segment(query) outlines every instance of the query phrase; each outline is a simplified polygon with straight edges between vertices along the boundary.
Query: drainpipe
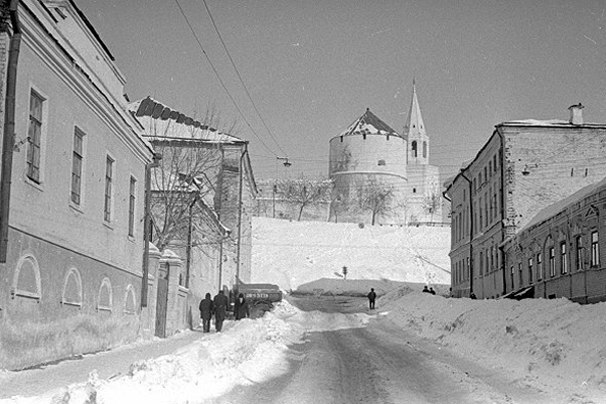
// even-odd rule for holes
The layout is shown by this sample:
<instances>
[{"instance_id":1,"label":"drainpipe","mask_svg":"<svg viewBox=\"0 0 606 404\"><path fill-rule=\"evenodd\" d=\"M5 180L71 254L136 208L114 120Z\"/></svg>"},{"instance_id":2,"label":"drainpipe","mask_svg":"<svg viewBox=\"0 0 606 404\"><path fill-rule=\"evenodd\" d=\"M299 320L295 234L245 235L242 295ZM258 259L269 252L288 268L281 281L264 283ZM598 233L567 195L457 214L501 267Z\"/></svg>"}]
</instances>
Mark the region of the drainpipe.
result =
<instances>
[{"instance_id":1,"label":"drainpipe","mask_svg":"<svg viewBox=\"0 0 606 404\"><path fill-rule=\"evenodd\" d=\"M239 180L238 213L237 236L237 256L236 279L236 289L239 290L240 276L240 267L241 245L242 210L243 186L243 165L244 157L247 153L247 143L245 143L242 150L239 163Z\"/></svg>"},{"instance_id":2,"label":"drainpipe","mask_svg":"<svg viewBox=\"0 0 606 404\"><path fill-rule=\"evenodd\" d=\"M470 218L469 243L470 267L469 269L470 271L469 277L470 297L473 292L473 266L474 262L473 257L473 238L474 234L473 229L474 221L473 206L472 185L472 181L462 173L461 175L463 179L464 179L468 182L469 190L469 202L470 210L469 208Z\"/></svg>"},{"instance_id":3,"label":"drainpipe","mask_svg":"<svg viewBox=\"0 0 606 404\"><path fill-rule=\"evenodd\" d=\"M151 215L151 169L159 166L159 161L162 157L159 153L154 153L153 160L151 163L147 163L145 167L145 185L144 208L144 219L143 217L144 227L143 234L144 242L142 280L141 295L141 307L143 308L148 306L148 289L149 267L149 251L150 237Z\"/></svg>"},{"instance_id":4,"label":"drainpipe","mask_svg":"<svg viewBox=\"0 0 606 404\"><path fill-rule=\"evenodd\" d=\"M502 273L503 289L503 295L507 294L506 293L506 277L505 262L504 245L503 241L505 240L506 236L504 232L503 220L505 220L504 200L505 181L504 174L504 164L505 158L504 141L504 137L497 127L496 132L500 139L500 146L501 154L503 157L501 161L499 161L500 167L500 208L501 228L501 232L502 240L498 243L501 259L501 263L502 265L500 269ZM513 289L513 283L512 285L512 291Z\"/></svg>"},{"instance_id":5,"label":"drainpipe","mask_svg":"<svg viewBox=\"0 0 606 404\"><path fill-rule=\"evenodd\" d=\"M14 143L16 87L17 71L21 40L22 35L18 15L18 0L10 0L9 10L13 33L10 40L8 61L7 78L7 85L5 101L5 120L3 132L2 170L0 180L0 263L5 263L7 258L9 221L10 199Z\"/></svg>"}]
</instances>

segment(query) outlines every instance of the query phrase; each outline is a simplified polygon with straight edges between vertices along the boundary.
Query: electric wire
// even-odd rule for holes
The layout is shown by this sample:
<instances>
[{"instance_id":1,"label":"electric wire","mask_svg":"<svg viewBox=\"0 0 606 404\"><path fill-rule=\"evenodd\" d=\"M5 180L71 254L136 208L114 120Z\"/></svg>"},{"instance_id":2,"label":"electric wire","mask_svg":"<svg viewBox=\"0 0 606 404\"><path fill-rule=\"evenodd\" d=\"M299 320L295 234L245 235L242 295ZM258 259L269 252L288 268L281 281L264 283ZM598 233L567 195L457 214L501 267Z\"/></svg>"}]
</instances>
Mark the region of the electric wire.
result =
<instances>
[{"instance_id":1,"label":"electric wire","mask_svg":"<svg viewBox=\"0 0 606 404\"><path fill-rule=\"evenodd\" d=\"M218 71L212 62L210 58L204 49L198 36L192 26L186 14L180 4L179 0L175 0L175 4L176 3L185 21L205 58L206 59L226 94L235 107L238 112L246 124L251 131L266 149L271 153L277 156L262 139L256 132L246 118L243 112L238 104L232 95L229 91L225 83L219 74Z\"/></svg>"},{"instance_id":2,"label":"electric wire","mask_svg":"<svg viewBox=\"0 0 606 404\"><path fill-rule=\"evenodd\" d=\"M269 128L261 114L246 85L240 73L230 52L227 47L208 6L206 0L202 0L207 13L217 35L223 47L240 82L258 117L270 136L283 154L287 156L287 154L281 146L272 132Z\"/></svg>"}]
</instances>

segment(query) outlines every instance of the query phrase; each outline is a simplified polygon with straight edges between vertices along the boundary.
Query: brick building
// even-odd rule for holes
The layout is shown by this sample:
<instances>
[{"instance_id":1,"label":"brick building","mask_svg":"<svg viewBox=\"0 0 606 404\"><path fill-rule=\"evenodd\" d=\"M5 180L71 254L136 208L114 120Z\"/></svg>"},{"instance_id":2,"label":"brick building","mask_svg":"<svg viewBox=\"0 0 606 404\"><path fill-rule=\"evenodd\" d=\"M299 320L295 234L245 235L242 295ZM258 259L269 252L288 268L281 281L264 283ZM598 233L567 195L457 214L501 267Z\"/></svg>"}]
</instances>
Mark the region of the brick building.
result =
<instances>
[{"instance_id":1,"label":"brick building","mask_svg":"<svg viewBox=\"0 0 606 404\"><path fill-rule=\"evenodd\" d=\"M605 249L604 240L606 225L599 217L606 211L606 178L601 181L587 186L572 195L557 202L540 211L512 238L508 239L504 245L506 276L505 280L506 288L514 298L531 297L556 298L565 297L580 303L591 303L606 300L606 275L604 254Z\"/></svg>"},{"instance_id":2,"label":"brick building","mask_svg":"<svg viewBox=\"0 0 606 404\"><path fill-rule=\"evenodd\" d=\"M446 186L445 196L451 200L452 232L451 250L452 288L454 296L469 296L472 292L479 298L495 298L512 291L504 265L504 243L518 233L530 220L541 209L570 195L585 186L601 180L606 174L606 124L583 123L582 111L583 105L570 106L570 117L569 121L557 120L525 120L504 122L497 125L492 135L470 163L465 166Z\"/></svg>"},{"instance_id":3,"label":"brick building","mask_svg":"<svg viewBox=\"0 0 606 404\"><path fill-rule=\"evenodd\" d=\"M126 81L116 66L113 57L92 26L72 1L22 0L11 14L11 24L2 26L0 60L1 84L0 113L3 143L1 227L6 236L0 249L0 365L4 368L18 368L83 353L101 350L136 339L145 327L141 320L141 293L143 252L144 182L146 165L152 161L153 152L150 144L143 140L141 127L127 111L123 89ZM14 51L20 41L20 53ZM8 43L12 49L7 56Z\"/></svg>"}]
</instances>

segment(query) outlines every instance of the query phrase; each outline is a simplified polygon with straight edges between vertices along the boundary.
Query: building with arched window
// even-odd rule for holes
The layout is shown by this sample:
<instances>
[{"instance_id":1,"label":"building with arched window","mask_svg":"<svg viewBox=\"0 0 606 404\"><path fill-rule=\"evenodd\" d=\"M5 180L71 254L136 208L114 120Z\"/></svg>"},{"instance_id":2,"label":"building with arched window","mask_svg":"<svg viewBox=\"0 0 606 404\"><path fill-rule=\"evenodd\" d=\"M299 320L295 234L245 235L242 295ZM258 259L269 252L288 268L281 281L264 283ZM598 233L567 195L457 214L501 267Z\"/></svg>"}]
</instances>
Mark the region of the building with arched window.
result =
<instances>
[{"instance_id":1,"label":"building with arched window","mask_svg":"<svg viewBox=\"0 0 606 404\"><path fill-rule=\"evenodd\" d=\"M73 1L18 1L10 12L19 16L0 27L0 76L4 82L0 86L0 111L14 110L14 129L0 130L4 139L15 139L15 146L4 151L3 163L10 164L11 170L2 171L3 206L0 226L6 235L0 245L0 369L18 369L75 355L103 350L110 346L135 340L142 329L141 294L144 243L143 225L146 167L153 159L153 146L143 139L141 126L126 109L125 80L115 64L113 56ZM130 285L129 300L110 298L126 288ZM7 75L8 66L16 67L17 73ZM20 44L19 52L7 51ZM7 6L1 11L6 22ZM9 96L7 88L14 90L14 97Z\"/></svg>"},{"instance_id":2,"label":"building with arched window","mask_svg":"<svg viewBox=\"0 0 606 404\"><path fill-rule=\"evenodd\" d=\"M585 199L586 193L606 176L606 123L584 123L582 113L583 105L570 105L570 120L555 119L545 120L529 119L503 122L495 126L493 133L471 162L465 164L458 174L447 184L445 194L451 201L451 216L458 219L453 222L450 253L451 265L455 270L451 277L453 295L457 297L475 295L479 298L498 298L504 295L517 297L533 294L544 297L565 296L580 301L594 301L606 299L606 291L581 291L586 286L591 288L591 279L602 282L599 245L600 226L597 219L603 208L604 191L595 193L590 199ZM576 254L584 257L577 262L582 266L591 265L596 271L576 271ZM559 213L557 209L569 202L573 204ZM464 276L458 276L456 268L464 267ZM580 194L574 193L587 186L591 186ZM572 158L569 153L571 149L576 152ZM575 202L567 199L574 194ZM554 213L554 218L548 218L550 212Z\"/></svg>"},{"instance_id":3,"label":"building with arched window","mask_svg":"<svg viewBox=\"0 0 606 404\"><path fill-rule=\"evenodd\" d=\"M351 221L384 224L413 224L442 221L442 200L438 167L429 164L429 139L422 116L414 82L408 117L402 132L397 132L368 109L343 132L330 140L329 169L329 177L335 182L329 217L331 221Z\"/></svg>"}]
</instances>

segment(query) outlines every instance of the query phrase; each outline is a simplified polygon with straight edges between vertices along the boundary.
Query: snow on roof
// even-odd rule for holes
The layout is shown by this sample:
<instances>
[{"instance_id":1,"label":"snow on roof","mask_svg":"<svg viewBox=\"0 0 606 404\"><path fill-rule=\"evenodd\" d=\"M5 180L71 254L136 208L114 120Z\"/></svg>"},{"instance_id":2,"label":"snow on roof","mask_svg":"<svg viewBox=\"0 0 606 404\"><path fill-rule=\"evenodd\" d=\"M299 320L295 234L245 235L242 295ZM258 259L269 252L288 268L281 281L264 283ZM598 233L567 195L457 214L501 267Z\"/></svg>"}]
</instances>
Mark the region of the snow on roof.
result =
<instances>
[{"instance_id":1,"label":"snow on roof","mask_svg":"<svg viewBox=\"0 0 606 404\"><path fill-rule=\"evenodd\" d=\"M598 182L586 186L569 196L554 203L539 211L520 231L521 232L541 223L556 215L564 210L569 206L584 199L586 197L594 193L598 190L606 187L606 177Z\"/></svg>"},{"instance_id":2,"label":"snow on roof","mask_svg":"<svg viewBox=\"0 0 606 404\"><path fill-rule=\"evenodd\" d=\"M548 127L577 127L581 126L602 127L606 127L606 124L596 123L586 123L579 125L573 124L566 120L558 119L538 120L540 119L522 119L520 120L515 120L502 122L495 126L525 126Z\"/></svg>"},{"instance_id":3,"label":"snow on roof","mask_svg":"<svg viewBox=\"0 0 606 404\"><path fill-rule=\"evenodd\" d=\"M375 115L374 115L368 107L364 114L351 125L343 132L339 136L359 135L362 134L372 135L376 134L383 135L391 135L401 137L396 131Z\"/></svg>"},{"instance_id":4,"label":"snow on roof","mask_svg":"<svg viewBox=\"0 0 606 404\"><path fill-rule=\"evenodd\" d=\"M168 138L176 138L205 140L210 142L231 143L244 143L245 141L236 137L222 132L197 120L170 108L148 96L147 98L129 104L127 108L143 126L146 132L146 136Z\"/></svg>"}]
</instances>

